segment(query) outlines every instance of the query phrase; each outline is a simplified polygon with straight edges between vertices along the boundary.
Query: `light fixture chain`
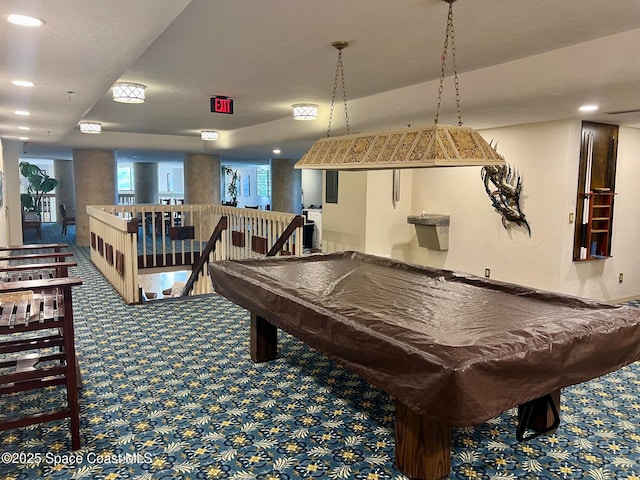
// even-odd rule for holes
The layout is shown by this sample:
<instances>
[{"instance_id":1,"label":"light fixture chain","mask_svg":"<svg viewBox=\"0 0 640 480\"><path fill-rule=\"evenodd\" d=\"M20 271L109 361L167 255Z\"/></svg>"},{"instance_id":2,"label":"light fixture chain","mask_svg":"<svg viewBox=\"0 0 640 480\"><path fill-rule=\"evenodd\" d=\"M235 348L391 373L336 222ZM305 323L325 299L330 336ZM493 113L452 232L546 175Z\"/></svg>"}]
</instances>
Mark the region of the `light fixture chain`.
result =
<instances>
[{"instance_id":1,"label":"light fixture chain","mask_svg":"<svg viewBox=\"0 0 640 480\"><path fill-rule=\"evenodd\" d=\"M346 128L346 134L349 135L350 131L348 111L347 102L346 85L344 75L344 69L342 59L342 53L340 50L339 55L339 64L341 75L343 95L344 107L345 118Z\"/></svg>"},{"instance_id":2,"label":"light fixture chain","mask_svg":"<svg viewBox=\"0 0 640 480\"><path fill-rule=\"evenodd\" d=\"M329 108L329 124L327 127L327 137L331 137L331 123L333 120L333 108L335 107L336 99L336 91L338 88L338 64L336 67L336 74L333 80L333 92L331 95L331 105ZM340 56L337 60L339 61Z\"/></svg>"},{"instance_id":3,"label":"light fixture chain","mask_svg":"<svg viewBox=\"0 0 640 480\"><path fill-rule=\"evenodd\" d=\"M462 126L461 108L461 104L459 86L459 82L457 70L456 53L455 40L455 36L453 18L452 4L450 4L450 12L448 18L448 23L450 23L450 27L449 27L451 39L451 46L452 60L454 76L454 81L456 96L457 111L458 123L459 126Z\"/></svg>"},{"instance_id":4,"label":"light fixture chain","mask_svg":"<svg viewBox=\"0 0 640 480\"><path fill-rule=\"evenodd\" d=\"M443 52L441 58L441 69L436 112L434 123L438 124L444 86L447 53L449 48L449 38L451 38L453 67L454 73L454 82L456 93L456 97L458 120L458 125L462 126L459 86L459 82L457 72L457 66L455 54L456 53L454 36L453 15L453 0L444 0L449 2L449 8Z\"/></svg>"},{"instance_id":5,"label":"light fixture chain","mask_svg":"<svg viewBox=\"0 0 640 480\"><path fill-rule=\"evenodd\" d=\"M327 135L328 138L331 132L331 128L336 96L339 74L341 78L344 105L346 128L346 133L350 134L346 89L344 74L344 69L342 59L342 52L340 48L338 55L338 59L337 62L330 108Z\"/></svg>"},{"instance_id":6,"label":"light fixture chain","mask_svg":"<svg viewBox=\"0 0 640 480\"><path fill-rule=\"evenodd\" d=\"M337 89L339 70L340 63L341 57L341 52L339 52L338 58L338 62L336 66L332 96L330 107L329 116L328 122L327 137L330 137L331 130L332 120L334 109Z\"/></svg>"}]
</instances>

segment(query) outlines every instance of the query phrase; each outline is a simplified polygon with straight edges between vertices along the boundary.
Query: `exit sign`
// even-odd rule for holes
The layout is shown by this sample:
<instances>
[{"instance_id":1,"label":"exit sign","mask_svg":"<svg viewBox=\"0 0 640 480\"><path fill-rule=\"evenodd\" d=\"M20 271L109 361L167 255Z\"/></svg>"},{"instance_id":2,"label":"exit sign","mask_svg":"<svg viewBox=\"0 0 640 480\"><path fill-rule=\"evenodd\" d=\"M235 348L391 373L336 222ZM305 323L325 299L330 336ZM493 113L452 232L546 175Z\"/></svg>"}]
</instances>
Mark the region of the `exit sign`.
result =
<instances>
[{"instance_id":1,"label":"exit sign","mask_svg":"<svg viewBox=\"0 0 640 480\"><path fill-rule=\"evenodd\" d=\"M233 100L225 96L215 96L210 98L211 112L216 113L233 114Z\"/></svg>"}]
</instances>

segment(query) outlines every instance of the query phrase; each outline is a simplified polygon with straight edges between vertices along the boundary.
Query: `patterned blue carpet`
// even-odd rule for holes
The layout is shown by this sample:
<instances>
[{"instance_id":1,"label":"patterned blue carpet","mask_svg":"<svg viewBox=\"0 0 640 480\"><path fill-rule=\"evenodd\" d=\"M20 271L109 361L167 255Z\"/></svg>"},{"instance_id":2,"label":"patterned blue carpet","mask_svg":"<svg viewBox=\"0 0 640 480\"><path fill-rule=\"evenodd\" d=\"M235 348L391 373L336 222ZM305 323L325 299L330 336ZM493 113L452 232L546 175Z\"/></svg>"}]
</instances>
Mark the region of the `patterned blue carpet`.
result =
<instances>
[{"instance_id":1,"label":"patterned blue carpet","mask_svg":"<svg viewBox=\"0 0 640 480\"><path fill-rule=\"evenodd\" d=\"M67 421L54 422L25 429L0 432L0 479L86 479L205 479L268 480L310 478L376 480L405 478L394 468L393 402L389 396L290 336L280 333L278 360L254 365L249 358L249 313L218 296L202 297L180 302L153 302L136 306L126 306L90 262L88 248L72 246L78 266L72 273L81 276L85 284L75 289L76 340L84 386L80 396L82 449L71 453ZM451 479L549 479L640 480L640 364L636 363L607 376L563 390L560 428L555 433L522 444L515 441L516 416L513 410L480 425L454 430ZM52 389L44 393L0 398L0 417L37 404L61 402L61 391ZM65 238L57 237L58 227L45 229L42 242L73 240L73 231Z\"/></svg>"}]
</instances>

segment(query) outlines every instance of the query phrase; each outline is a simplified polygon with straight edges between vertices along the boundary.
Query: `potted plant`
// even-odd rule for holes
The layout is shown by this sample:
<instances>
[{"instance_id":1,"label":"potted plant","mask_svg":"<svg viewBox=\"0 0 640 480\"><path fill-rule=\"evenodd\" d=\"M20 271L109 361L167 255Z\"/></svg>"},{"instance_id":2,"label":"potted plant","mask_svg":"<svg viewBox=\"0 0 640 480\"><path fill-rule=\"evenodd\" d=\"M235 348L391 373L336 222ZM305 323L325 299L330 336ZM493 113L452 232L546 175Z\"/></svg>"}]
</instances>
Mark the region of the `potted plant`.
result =
<instances>
[{"instance_id":1,"label":"potted plant","mask_svg":"<svg viewBox=\"0 0 640 480\"><path fill-rule=\"evenodd\" d=\"M21 201L23 209L29 212L35 212L40 217L41 213L43 196L55 189L59 182L55 179L48 176L46 172L37 166L25 161L20 161L19 166L20 174L28 180L27 193L21 194Z\"/></svg>"},{"instance_id":2,"label":"potted plant","mask_svg":"<svg viewBox=\"0 0 640 480\"><path fill-rule=\"evenodd\" d=\"M230 202L227 203L228 205L237 206L238 186L239 175L237 170L234 170L228 166L223 166L222 168L223 174L229 178L229 182L227 186L227 192L230 199Z\"/></svg>"}]
</instances>

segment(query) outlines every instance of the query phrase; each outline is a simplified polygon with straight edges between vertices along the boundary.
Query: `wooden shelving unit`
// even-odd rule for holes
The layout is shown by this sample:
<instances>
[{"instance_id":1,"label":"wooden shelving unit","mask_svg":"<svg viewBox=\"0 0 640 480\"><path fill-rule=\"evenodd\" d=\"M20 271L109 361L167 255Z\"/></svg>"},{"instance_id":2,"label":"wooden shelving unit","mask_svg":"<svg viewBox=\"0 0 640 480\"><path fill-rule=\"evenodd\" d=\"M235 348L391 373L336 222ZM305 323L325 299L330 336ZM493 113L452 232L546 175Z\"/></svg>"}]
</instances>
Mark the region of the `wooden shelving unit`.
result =
<instances>
[{"instance_id":1,"label":"wooden shelving unit","mask_svg":"<svg viewBox=\"0 0 640 480\"><path fill-rule=\"evenodd\" d=\"M611 224L612 217L614 192L606 192L598 191L588 193L589 201L589 215L588 228L586 234L587 239L586 243L588 250L586 259L601 259L610 257Z\"/></svg>"}]
</instances>

